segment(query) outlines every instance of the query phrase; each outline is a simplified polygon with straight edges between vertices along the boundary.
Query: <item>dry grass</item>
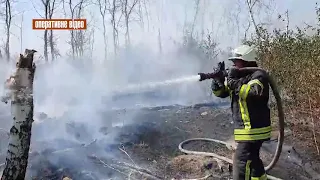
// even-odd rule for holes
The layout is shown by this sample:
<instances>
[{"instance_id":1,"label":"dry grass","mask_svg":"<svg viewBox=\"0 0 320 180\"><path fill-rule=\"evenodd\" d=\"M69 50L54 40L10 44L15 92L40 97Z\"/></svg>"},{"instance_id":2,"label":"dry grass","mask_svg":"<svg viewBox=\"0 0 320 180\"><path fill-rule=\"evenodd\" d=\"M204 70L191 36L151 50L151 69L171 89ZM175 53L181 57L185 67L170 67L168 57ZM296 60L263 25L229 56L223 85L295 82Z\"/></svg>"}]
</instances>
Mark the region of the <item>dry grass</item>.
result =
<instances>
[{"instance_id":1,"label":"dry grass","mask_svg":"<svg viewBox=\"0 0 320 180\"><path fill-rule=\"evenodd\" d=\"M261 66L269 71L275 79L280 88L283 97L285 97L285 109L287 124L292 126L300 135L296 135L306 138L307 134L306 131L311 131L313 135L311 137L317 152L320 156L319 147L319 134L316 130L320 128L320 42L320 27L309 27L298 28L291 30L286 30L276 29L270 32L262 28L260 29L261 37L265 40L260 42L260 38L254 38L246 43L256 45L259 50L259 62ZM320 22L320 12L318 7L315 13L317 13L319 22Z\"/></svg>"}]
</instances>

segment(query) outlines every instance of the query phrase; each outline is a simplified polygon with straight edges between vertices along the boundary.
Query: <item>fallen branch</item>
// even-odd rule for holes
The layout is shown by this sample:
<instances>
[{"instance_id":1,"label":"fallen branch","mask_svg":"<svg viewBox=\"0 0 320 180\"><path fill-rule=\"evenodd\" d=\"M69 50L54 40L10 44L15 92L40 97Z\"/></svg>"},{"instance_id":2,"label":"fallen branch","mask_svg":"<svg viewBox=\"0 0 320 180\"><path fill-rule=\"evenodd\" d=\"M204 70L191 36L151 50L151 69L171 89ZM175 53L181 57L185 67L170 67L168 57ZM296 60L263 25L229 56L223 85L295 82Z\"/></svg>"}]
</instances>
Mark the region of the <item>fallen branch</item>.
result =
<instances>
[{"instance_id":1,"label":"fallen branch","mask_svg":"<svg viewBox=\"0 0 320 180\"><path fill-rule=\"evenodd\" d=\"M126 166L131 169L141 173L144 174L150 174L148 175L153 176L159 179L163 179L164 178L155 175L154 176L152 172L146 169L140 167L136 167L130 164L123 162L119 162L118 163L123 165L121 166Z\"/></svg>"},{"instance_id":2,"label":"fallen branch","mask_svg":"<svg viewBox=\"0 0 320 180\"><path fill-rule=\"evenodd\" d=\"M117 169L112 166L107 164L103 161L100 159L96 159L99 160L100 163L104 166L114 170L126 176L129 176L127 174Z\"/></svg>"},{"instance_id":3,"label":"fallen branch","mask_svg":"<svg viewBox=\"0 0 320 180\"><path fill-rule=\"evenodd\" d=\"M136 167L137 167L137 166L129 154L124 150L124 146L122 144L123 149L121 148L119 148L119 150L125 153Z\"/></svg>"},{"instance_id":4,"label":"fallen branch","mask_svg":"<svg viewBox=\"0 0 320 180\"><path fill-rule=\"evenodd\" d=\"M69 148L64 149L60 150L58 150L51 152L52 154L61 153L65 152L72 151L76 150L80 148L80 149L83 148L87 148L94 144L95 142L96 144L97 139L94 140L88 144L81 144L80 146Z\"/></svg>"},{"instance_id":5,"label":"fallen branch","mask_svg":"<svg viewBox=\"0 0 320 180\"><path fill-rule=\"evenodd\" d=\"M111 164L108 164L101 159L99 158L95 155L90 155L92 156L88 156L89 158L94 160L103 165L106 167L110 168L117 171L118 172L122 174L123 174L123 172L118 169L122 169L127 170L130 172L135 172L153 179L158 180L162 180L163 178L153 174L148 170L138 167L135 166L124 162L115 162ZM130 176L124 173L127 177L129 177ZM117 167L119 168L116 168Z\"/></svg>"}]
</instances>

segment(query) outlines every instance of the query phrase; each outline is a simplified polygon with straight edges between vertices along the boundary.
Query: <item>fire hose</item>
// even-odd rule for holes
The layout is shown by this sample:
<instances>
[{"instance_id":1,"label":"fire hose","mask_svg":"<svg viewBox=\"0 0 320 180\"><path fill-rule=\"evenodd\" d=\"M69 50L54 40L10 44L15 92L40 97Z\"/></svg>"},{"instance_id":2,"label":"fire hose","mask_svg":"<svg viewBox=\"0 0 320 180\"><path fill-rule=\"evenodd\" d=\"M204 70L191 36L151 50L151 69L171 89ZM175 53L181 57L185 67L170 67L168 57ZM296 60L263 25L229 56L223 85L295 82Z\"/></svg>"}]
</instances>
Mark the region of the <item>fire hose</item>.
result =
<instances>
[{"instance_id":1,"label":"fire hose","mask_svg":"<svg viewBox=\"0 0 320 180\"><path fill-rule=\"evenodd\" d=\"M284 115L281 98L275 82L271 76L264 70L260 68L252 67L247 67L245 68L241 68L240 71L254 71L259 70L264 72L267 76L269 83L270 86L275 97L277 106L279 120L278 121L278 141L276 149L273 158L269 164L265 167L266 172L267 172L273 168L279 159L280 156L282 151L282 147L284 140ZM180 151L186 154L200 155L204 156L213 157L229 163L232 164L233 162L232 160L223 156L221 156L217 154L209 152L204 152L188 150L184 149L183 146L188 143L192 141L205 141L219 143L224 145L229 146L229 143L222 141L214 139L208 138L191 138L193 139L188 139L180 143L178 147ZM268 179L273 180L282 180L280 179L270 175L267 175Z\"/></svg>"}]
</instances>

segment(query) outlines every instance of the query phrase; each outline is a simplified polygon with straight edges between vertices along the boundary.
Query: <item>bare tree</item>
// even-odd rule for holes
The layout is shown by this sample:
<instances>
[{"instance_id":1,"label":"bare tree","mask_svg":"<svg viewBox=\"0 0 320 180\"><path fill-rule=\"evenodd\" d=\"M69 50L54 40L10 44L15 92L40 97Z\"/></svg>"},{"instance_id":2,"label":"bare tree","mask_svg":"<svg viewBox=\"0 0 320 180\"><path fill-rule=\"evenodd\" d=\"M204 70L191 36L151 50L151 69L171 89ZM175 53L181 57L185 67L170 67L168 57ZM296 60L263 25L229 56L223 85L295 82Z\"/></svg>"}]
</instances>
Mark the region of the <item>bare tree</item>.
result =
<instances>
[{"instance_id":1,"label":"bare tree","mask_svg":"<svg viewBox=\"0 0 320 180\"><path fill-rule=\"evenodd\" d=\"M203 1L203 7L201 15L201 40L204 40L204 34L205 36L204 27L204 20L207 4L206 6L206 1Z\"/></svg>"},{"instance_id":2,"label":"bare tree","mask_svg":"<svg viewBox=\"0 0 320 180\"><path fill-rule=\"evenodd\" d=\"M108 45L107 38L106 21L106 13L108 8L107 7L107 2L108 4L107 0L96 0L99 2L97 2L99 7L100 13L102 20L103 29L104 45L104 59L106 62L107 58L107 43Z\"/></svg>"},{"instance_id":3,"label":"bare tree","mask_svg":"<svg viewBox=\"0 0 320 180\"><path fill-rule=\"evenodd\" d=\"M18 180L25 179L25 176L28 163L28 158L30 146L32 124L33 120L33 111L34 107L33 100L33 83L35 72L35 65L33 62L33 57L36 50L31 50L25 49L25 55L20 54L20 58L16 66L16 71L14 75L9 78L6 82L6 87L11 91L6 100L11 100L11 111L13 119L13 124L10 130L10 135L9 142L6 159L5 168L2 175L1 179L6 180Z\"/></svg>"},{"instance_id":4,"label":"bare tree","mask_svg":"<svg viewBox=\"0 0 320 180\"><path fill-rule=\"evenodd\" d=\"M250 23L253 23L252 24L256 34L259 38L259 40L264 40L265 38L261 32L261 28L267 23L257 23L256 19L255 18L255 14L259 14L259 12L264 11L268 16L272 16L272 12L274 11L272 8L272 4L275 2L272 0L265 1L263 0L246 0L245 2L248 9L249 14L251 22L249 22L248 29L250 28Z\"/></svg>"},{"instance_id":5,"label":"bare tree","mask_svg":"<svg viewBox=\"0 0 320 180\"><path fill-rule=\"evenodd\" d=\"M21 42L20 47L20 52L22 52L23 40L23 28L24 16L24 12L22 12L20 26L20 44Z\"/></svg>"},{"instance_id":6,"label":"bare tree","mask_svg":"<svg viewBox=\"0 0 320 180\"><path fill-rule=\"evenodd\" d=\"M55 59L59 54L58 49L56 47L56 42L54 40L53 30L51 28L49 36L49 43L51 56L51 60L54 61ZM48 2L48 7L49 19L52 19L53 17L54 11L57 5L57 4L56 0L51 0L51 3L50 0L46 0L50 2Z\"/></svg>"},{"instance_id":7,"label":"bare tree","mask_svg":"<svg viewBox=\"0 0 320 180\"><path fill-rule=\"evenodd\" d=\"M90 48L89 51L90 55L89 53L89 58L91 58L92 60L93 56L94 44L95 33L95 29L93 28L92 28L89 35L89 39L88 43L90 47L88 48Z\"/></svg>"},{"instance_id":8,"label":"bare tree","mask_svg":"<svg viewBox=\"0 0 320 180\"><path fill-rule=\"evenodd\" d=\"M232 39L236 38L237 41L241 40L241 37L239 36L242 36L241 31L240 23L242 22L240 18L241 17L240 15L245 5L243 0L239 0L235 1L232 1L228 3L226 8L224 9L223 20L223 24L226 24L228 27L228 31L227 31L230 36L231 40ZM221 29L219 28L221 25L221 20L218 25L218 29ZM244 29L248 27L246 26L245 26ZM245 31L245 35L246 37L246 33Z\"/></svg>"},{"instance_id":9,"label":"bare tree","mask_svg":"<svg viewBox=\"0 0 320 180\"><path fill-rule=\"evenodd\" d=\"M251 21L249 21L245 27L244 25L245 30L244 35L244 39L246 42L248 34L248 33L251 26Z\"/></svg>"},{"instance_id":10,"label":"bare tree","mask_svg":"<svg viewBox=\"0 0 320 180\"><path fill-rule=\"evenodd\" d=\"M231 31L230 32L233 37L236 32L238 36L237 39L243 41L247 41L248 36L252 35L252 32L262 39L265 37L261 37L261 28L267 24L266 21L270 22L272 18L272 14L274 13L275 9L275 5L274 0L238 0L234 2L231 2L225 10L225 17L228 19L223 22L230 26ZM243 12L244 9L248 15L245 20L239 15ZM261 15L263 13L264 23L259 22ZM242 7L246 7L245 9Z\"/></svg>"},{"instance_id":11,"label":"bare tree","mask_svg":"<svg viewBox=\"0 0 320 180\"><path fill-rule=\"evenodd\" d=\"M160 28L158 28L158 40L159 50L160 56L162 53L162 46L161 35Z\"/></svg>"},{"instance_id":12,"label":"bare tree","mask_svg":"<svg viewBox=\"0 0 320 180\"><path fill-rule=\"evenodd\" d=\"M23 43L23 29L24 15L24 11L22 11L21 16L20 25L18 25L14 23L12 24L15 26L20 29L20 33L19 37L20 43L20 50L22 53Z\"/></svg>"},{"instance_id":13,"label":"bare tree","mask_svg":"<svg viewBox=\"0 0 320 180\"><path fill-rule=\"evenodd\" d=\"M116 21L116 14L118 10L118 7L117 0L112 0L110 5L109 12L111 16L111 19L110 19L112 26L113 33L113 37L114 51L115 55L117 55L118 45L118 23Z\"/></svg>"},{"instance_id":14,"label":"bare tree","mask_svg":"<svg viewBox=\"0 0 320 180\"><path fill-rule=\"evenodd\" d=\"M290 11L286 10L284 16L286 17L284 17L280 14L278 15L278 19L284 22L286 22L286 36L289 37L290 29L289 30L290 23L289 12Z\"/></svg>"},{"instance_id":15,"label":"bare tree","mask_svg":"<svg viewBox=\"0 0 320 180\"><path fill-rule=\"evenodd\" d=\"M92 60L93 58L94 45L95 35L95 28L96 28L95 24L96 20L95 21L94 13L90 12L90 19L93 21L89 22L91 28L86 31L87 33L87 38L86 43L87 41L86 46L87 46L86 49L88 52L88 58Z\"/></svg>"},{"instance_id":16,"label":"bare tree","mask_svg":"<svg viewBox=\"0 0 320 180\"><path fill-rule=\"evenodd\" d=\"M132 13L134 8L137 4L140 1L138 0L133 0L132 4L130 5L128 0L122 0L122 11L124 15L125 21L125 30L126 28L125 35L125 40L126 46L130 45L131 44L130 41L130 35L129 26L130 16Z\"/></svg>"},{"instance_id":17,"label":"bare tree","mask_svg":"<svg viewBox=\"0 0 320 180\"><path fill-rule=\"evenodd\" d=\"M44 31L44 57L46 62L48 62L48 31L46 28ZM49 8L50 0L41 0L44 7L45 15L45 19L48 19L49 17Z\"/></svg>"},{"instance_id":18,"label":"bare tree","mask_svg":"<svg viewBox=\"0 0 320 180\"><path fill-rule=\"evenodd\" d=\"M138 3L138 13L140 24L142 30L144 30L144 20L143 7L143 3L144 2L140 1Z\"/></svg>"},{"instance_id":19,"label":"bare tree","mask_svg":"<svg viewBox=\"0 0 320 180\"><path fill-rule=\"evenodd\" d=\"M74 59L83 55L84 52L85 38L84 32L81 30L70 30L70 41L67 42L71 45L71 53L72 59ZM80 19L82 16L82 14L84 6L84 0L80 0L77 4L73 5L72 2L72 0L70 0L67 2L71 18L71 19L75 19L76 18ZM67 13L65 7L65 1L63 4L64 13L67 18Z\"/></svg>"},{"instance_id":20,"label":"bare tree","mask_svg":"<svg viewBox=\"0 0 320 180\"><path fill-rule=\"evenodd\" d=\"M144 10L145 8L145 14L147 22L148 28L148 32L150 29L149 16L149 14L147 6L147 2L146 1L148 0L143 0Z\"/></svg>"},{"instance_id":21,"label":"bare tree","mask_svg":"<svg viewBox=\"0 0 320 180\"><path fill-rule=\"evenodd\" d=\"M45 60L47 63L49 59L48 47L50 47L51 60L54 61L56 56L60 55L59 54L58 50L56 47L56 43L54 40L53 30L44 30L44 54ZM44 7L44 18L47 19L52 19L54 12L55 8L56 10L57 4L58 2L55 0L41 0L42 4Z\"/></svg>"},{"instance_id":22,"label":"bare tree","mask_svg":"<svg viewBox=\"0 0 320 180\"><path fill-rule=\"evenodd\" d=\"M4 49L5 49L5 53L7 61L10 61L10 31L12 20L12 0L5 0L5 27L6 37L6 41Z\"/></svg>"},{"instance_id":23,"label":"bare tree","mask_svg":"<svg viewBox=\"0 0 320 180\"><path fill-rule=\"evenodd\" d=\"M205 52L206 56L207 54L207 60L208 58L209 62L213 62L214 59L216 59L219 53L218 47L218 43L214 40L212 36L212 32L207 34L206 40L202 41L202 47L204 48Z\"/></svg>"},{"instance_id":24,"label":"bare tree","mask_svg":"<svg viewBox=\"0 0 320 180\"><path fill-rule=\"evenodd\" d=\"M260 34L259 28L255 20L254 15L253 9L255 6L258 1L259 3L259 0L246 0L246 3L248 8L251 21L253 23L256 33L259 36L257 37L261 37L261 32Z\"/></svg>"},{"instance_id":25,"label":"bare tree","mask_svg":"<svg viewBox=\"0 0 320 180\"><path fill-rule=\"evenodd\" d=\"M195 8L195 13L192 25L191 32L191 36L193 36L194 29L198 15L199 11L199 8L200 0L195 0L196 5Z\"/></svg>"},{"instance_id":26,"label":"bare tree","mask_svg":"<svg viewBox=\"0 0 320 180\"><path fill-rule=\"evenodd\" d=\"M85 36L83 31L81 30L74 30L75 34L74 39L76 51L77 57L79 57L83 56L84 52L85 40ZM84 0L80 0L79 4L77 8L75 8L76 12L72 11L75 13L76 18L80 19L82 16L82 14L84 6ZM70 6L71 4L71 0L70 1ZM74 15L71 17L74 18Z\"/></svg>"}]
</instances>

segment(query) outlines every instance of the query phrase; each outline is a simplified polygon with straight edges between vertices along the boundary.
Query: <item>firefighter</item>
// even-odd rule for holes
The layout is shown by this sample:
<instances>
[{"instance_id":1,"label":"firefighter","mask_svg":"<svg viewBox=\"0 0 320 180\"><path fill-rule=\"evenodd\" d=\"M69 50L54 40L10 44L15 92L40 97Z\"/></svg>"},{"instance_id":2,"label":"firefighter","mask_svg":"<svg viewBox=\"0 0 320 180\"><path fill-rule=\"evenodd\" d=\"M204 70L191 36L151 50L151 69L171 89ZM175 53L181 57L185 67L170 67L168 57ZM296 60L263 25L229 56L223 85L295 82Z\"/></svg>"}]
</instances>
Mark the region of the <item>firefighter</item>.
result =
<instances>
[{"instance_id":1,"label":"firefighter","mask_svg":"<svg viewBox=\"0 0 320 180\"><path fill-rule=\"evenodd\" d=\"M270 140L271 134L271 129L270 110L268 106L269 94L269 86L266 74L262 71L247 72L238 70L239 68L250 67L257 67L256 56L256 52L255 48L247 45L243 45L233 50L233 56L227 59L233 62L233 67L229 71L227 77L221 75L221 77L213 79L211 87L215 96L222 98L231 97L231 103L232 117L235 125L234 134L235 141L237 145L233 158L233 180L266 180L267 178L263 163L259 155L261 146L264 141Z\"/></svg>"}]
</instances>

